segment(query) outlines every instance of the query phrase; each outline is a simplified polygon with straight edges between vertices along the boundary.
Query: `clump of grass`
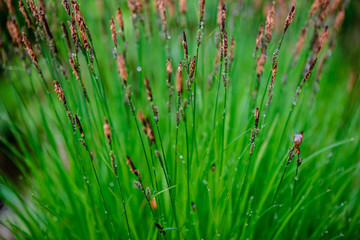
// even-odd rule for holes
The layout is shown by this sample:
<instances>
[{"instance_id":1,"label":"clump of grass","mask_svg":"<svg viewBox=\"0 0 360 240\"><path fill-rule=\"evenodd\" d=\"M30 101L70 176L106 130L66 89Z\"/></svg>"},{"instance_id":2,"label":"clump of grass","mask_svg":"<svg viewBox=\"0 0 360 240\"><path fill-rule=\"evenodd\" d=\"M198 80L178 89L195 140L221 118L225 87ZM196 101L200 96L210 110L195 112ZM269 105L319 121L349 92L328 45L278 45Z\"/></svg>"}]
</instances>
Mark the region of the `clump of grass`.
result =
<instances>
[{"instance_id":1,"label":"clump of grass","mask_svg":"<svg viewBox=\"0 0 360 240\"><path fill-rule=\"evenodd\" d=\"M284 2L216 1L153 1L129 0L118 6L115 2L78 0L55 2L21 0L0 5L6 27L1 31L0 70L0 145L1 153L14 163L21 173L16 182L1 170L0 197L10 211L9 215L0 218L0 224L17 239L123 239L223 239L336 238L340 236L352 239L360 234L356 224L360 219L357 202L360 194L356 178L358 172L360 81L357 73L350 74L349 60L342 52L343 40L341 28L349 1L316 1L311 5L305 2L294 5ZM301 165L301 183L297 180Z\"/></svg>"}]
</instances>

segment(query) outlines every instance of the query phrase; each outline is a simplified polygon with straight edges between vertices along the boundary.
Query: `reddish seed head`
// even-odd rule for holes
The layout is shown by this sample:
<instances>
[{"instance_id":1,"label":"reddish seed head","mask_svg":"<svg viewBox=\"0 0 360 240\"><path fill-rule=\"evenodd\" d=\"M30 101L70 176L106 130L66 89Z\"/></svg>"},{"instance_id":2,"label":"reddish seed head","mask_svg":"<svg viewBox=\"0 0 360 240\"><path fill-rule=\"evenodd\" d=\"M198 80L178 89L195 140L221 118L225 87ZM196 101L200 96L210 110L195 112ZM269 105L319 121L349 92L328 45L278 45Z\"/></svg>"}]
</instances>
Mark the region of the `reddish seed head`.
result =
<instances>
[{"instance_id":1,"label":"reddish seed head","mask_svg":"<svg viewBox=\"0 0 360 240\"><path fill-rule=\"evenodd\" d=\"M124 31L124 24L122 14L120 7L118 7L116 15L116 20L122 32Z\"/></svg>"},{"instance_id":2,"label":"reddish seed head","mask_svg":"<svg viewBox=\"0 0 360 240\"><path fill-rule=\"evenodd\" d=\"M275 11L274 7L275 5L275 3L274 0L271 4L267 14L267 16L265 24L265 36L269 42L272 38L272 32L274 25L274 15Z\"/></svg>"},{"instance_id":3,"label":"reddish seed head","mask_svg":"<svg viewBox=\"0 0 360 240\"><path fill-rule=\"evenodd\" d=\"M151 208L155 210L157 210L158 207L157 206L156 200L154 196L150 201Z\"/></svg>"},{"instance_id":4,"label":"reddish seed head","mask_svg":"<svg viewBox=\"0 0 360 240\"><path fill-rule=\"evenodd\" d=\"M293 5L286 19L285 23L284 32L286 32L289 26L292 22L294 18L295 14L295 5Z\"/></svg>"},{"instance_id":5,"label":"reddish seed head","mask_svg":"<svg viewBox=\"0 0 360 240\"><path fill-rule=\"evenodd\" d=\"M182 68L182 64L181 61L178 67L176 78L176 85L178 93L180 93L181 94L183 90L183 83Z\"/></svg>"}]
</instances>

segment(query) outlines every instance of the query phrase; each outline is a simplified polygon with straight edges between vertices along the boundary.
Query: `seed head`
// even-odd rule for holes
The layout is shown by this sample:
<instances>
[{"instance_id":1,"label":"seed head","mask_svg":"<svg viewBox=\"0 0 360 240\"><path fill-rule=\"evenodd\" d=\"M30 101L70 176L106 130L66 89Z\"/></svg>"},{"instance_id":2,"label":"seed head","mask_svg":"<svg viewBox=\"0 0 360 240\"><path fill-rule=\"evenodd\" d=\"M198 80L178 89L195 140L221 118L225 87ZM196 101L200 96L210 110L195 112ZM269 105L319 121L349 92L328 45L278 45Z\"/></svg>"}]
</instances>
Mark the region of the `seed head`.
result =
<instances>
[{"instance_id":1,"label":"seed head","mask_svg":"<svg viewBox=\"0 0 360 240\"><path fill-rule=\"evenodd\" d=\"M262 54L258 57L257 64L257 75L260 76L264 70L265 58L264 54Z\"/></svg>"},{"instance_id":2,"label":"seed head","mask_svg":"<svg viewBox=\"0 0 360 240\"><path fill-rule=\"evenodd\" d=\"M286 32L289 26L292 22L294 18L295 14L295 5L293 5L286 19L284 28L284 32Z\"/></svg>"},{"instance_id":3,"label":"seed head","mask_svg":"<svg viewBox=\"0 0 360 240\"><path fill-rule=\"evenodd\" d=\"M187 9L187 0L179 0L179 10L181 14L182 14L186 13Z\"/></svg>"},{"instance_id":4,"label":"seed head","mask_svg":"<svg viewBox=\"0 0 360 240\"><path fill-rule=\"evenodd\" d=\"M176 78L176 85L178 93L180 93L181 94L183 90L183 81L182 70L183 66L182 68L182 64L181 61L178 67Z\"/></svg>"},{"instance_id":5,"label":"seed head","mask_svg":"<svg viewBox=\"0 0 360 240\"><path fill-rule=\"evenodd\" d=\"M108 141L109 145L111 145L111 131L110 126L106 117L104 119L104 126L103 124L104 133Z\"/></svg>"},{"instance_id":6,"label":"seed head","mask_svg":"<svg viewBox=\"0 0 360 240\"><path fill-rule=\"evenodd\" d=\"M85 137L81 124L77 114L73 115L75 116L76 123L82 138L86 138Z\"/></svg>"},{"instance_id":7,"label":"seed head","mask_svg":"<svg viewBox=\"0 0 360 240\"><path fill-rule=\"evenodd\" d=\"M190 76L189 76L191 83L193 82L195 70L196 64L196 59L197 61L196 55L194 55L190 65Z\"/></svg>"},{"instance_id":8,"label":"seed head","mask_svg":"<svg viewBox=\"0 0 360 240\"><path fill-rule=\"evenodd\" d=\"M15 13L15 9L13 5L12 4L12 0L5 0L5 2L9 11L9 13L14 14Z\"/></svg>"},{"instance_id":9,"label":"seed head","mask_svg":"<svg viewBox=\"0 0 360 240\"><path fill-rule=\"evenodd\" d=\"M257 107L255 111L254 116L255 121L254 128L255 130L258 129L259 115L259 108Z\"/></svg>"},{"instance_id":10,"label":"seed head","mask_svg":"<svg viewBox=\"0 0 360 240\"><path fill-rule=\"evenodd\" d=\"M19 9L22 14L23 15L28 26L28 28L30 28L35 29L31 22L30 18L23 3L23 0L19 0Z\"/></svg>"},{"instance_id":11,"label":"seed head","mask_svg":"<svg viewBox=\"0 0 360 240\"><path fill-rule=\"evenodd\" d=\"M34 1L32 0L28 0L27 2L26 0L29 9L30 9L34 18L37 24L39 22L38 9Z\"/></svg>"},{"instance_id":12,"label":"seed head","mask_svg":"<svg viewBox=\"0 0 360 240\"><path fill-rule=\"evenodd\" d=\"M117 65L120 76L120 77L123 81L125 86L126 86L127 80L127 75L128 77L127 72L125 62L124 56L123 55L119 53L117 57Z\"/></svg>"},{"instance_id":13,"label":"seed head","mask_svg":"<svg viewBox=\"0 0 360 240\"><path fill-rule=\"evenodd\" d=\"M309 18L315 15L320 8L321 6L321 2L324 0L314 0L314 1L311 7L309 12L309 16L308 16Z\"/></svg>"},{"instance_id":14,"label":"seed head","mask_svg":"<svg viewBox=\"0 0 360 240\"><path fill-rule=\"evenodd\" d=\"M64 93L62 88L58 81L55 80L54 83L54 90L57 94L59 99L63 104L66 108L66 101Z\"/></svg>"},{"instance_id":15,"label":"seed head","mask_svg":"<svg viewBox=\"0 0 360 240\"><path fill-rule=\"evenodd\" d=\"M256 44L254 54L254 56L259 48L261 41L261 40L263 36L264 27L263 29L263 23L261 23L259 28L256 40Z\"/></svg>"},{"instance_id":16,"label":"seed head","mask_svg":"<svg viewBox=\"0 0 360 240\"><path fill-rule=\"evenodd\" d=\"M217 19L217 23L221 29L222 21L222 11L224 3L224 0L220 0L218 7Z\"/></svg>"},{"instance_id":17,"label":"seed head","mask_svg":"<svg viewBox=\"0 0 360 240\"><path fill-rule=\"evenodd\" d=\"M68 22L68 26L69 25L72 38L74 44L76 48L77 48L79 40L78 39L77 29L76 26L76 22L74 14L73 13L71 20L71 22Z\"/></svg>"},{"instance_id":18,"label":"seed head","mask_svg":"<svg viewBox=\"0 0 360 240\"><path fill-rule=\"evenodd\" d=\"M274 16L275 8L274 10L275 5L275 1L274 0L271 4L267 14L267 16L265 24L265 36L269 42L272 38L272 32L274 25Z\"/></svg>"},{"instance_id":19,"label":"seed head","mask_svg":"<svg viewBox=\"0 0 360 240\"><path fill-rule=\"evenodd\" d=\"M272 76L270 86L272 89L274 86L274 84L277 71L278 61L276 61L272 69Z\"/></svg>"},{"instance_id":20,"label":"seed head","mask_svg":"<svg viewBox=\"0 0 360 240\"><path fill-rule=\"evenodd\" d=\"M188 47L187 42L186 35L185 31L183 31L182 46L183 44L184 52L184 57L187 61L188 57Z\"/></svg>"},{"instance_id":21,"label":"seed head","mask_svg":"<svg viewBox=\"0 0 360 240\"><path fill-rule=\"evenodd\" d=\"M303 27L305 28L302 28L301 34L298 39L295 49L295 51L294 55L297 56L300 52L306 39L307 35L307 27Z\"/></svg>"},{"instance_id":22,"label":"seed head","mask_svg":"<svg viewBox=\"0 0 360 240\"><path fill-rule=\"evenodd\" d=\"M223 42L222 47L223 45L223 50L224 58L227 58L228 50L228 41L227 32L224 28L223 35Z\"/></svg>"},{"instance_id":23,"label":"seed head","mask_svg":"<svg viewBox=\"0 0 360 240\"><path fill-rule=\"evenodd\" d=\"M34 65L38 71L40 70L35 53L32 47L30 42L26 36L24 32L22 34L22 42L25 47L28 54L28 55L32 61Z\"/></svg>"},{"instance_id":24,"label":"seed head","mask_svg":"<svg viewBox=\"0 0 360 240\"><path fill-rule=\"evenodd\" d=\"M149 201L151 197L151 191L149 187L147 187L145 192L146 194L145 193L147 201Z\"/></svg>"},{"instance_id":25,"label":"seed head","mask_svg":"<svg viewBox=\"0 0 360 240\"><path fill-rule=\"evenodd\" d=\"M344 20L345 14L345 6L343 5L340 10L337 14L334 21L334 30L337 32L342 24Z\"/></svg>"},{"instance_id":26,"label":"seed head","mask_svg":"<svg viewBox=\"0 0 360 240\"><path fill-rule=\"evenodd\" d=\"M316 43L314 47L314 53L317 54L319 53L326 43L329 37L330 33L330 32L327 25L323 28L323 30L318 38Z\"/></svg>"},{"instance_id":27,"label":"seed head","mask_svg":"<svg viewBox=\"0 0 360 240\"><path fill-rule=\"evenodd\" d=\"M150 85L149 80L146 76L144 79L144 83L146 88L146 92L148 96L148 99L151 103L153 99L152 97L152 93Z\"/></svg>"},{"instance_id":28,"label":"seed head","mask_svg":"<svg viewBox=\"0 0 360 240\"><path fill-rule=\"evenodd\" d=\"M116 30L114 21L113 17L111 17L110 22L110 28L112 39L116 48L118 47L117 37L116 34Z\"/></svg>"},{"instance_id":29,"label":"seed head","mask_svg":"<svg viewBox=\"0 0 360 240\"><path fill-rule=\"evenodd\" d=\"M120 7L118 7L116 15L116 20L122 32L124 31L124 24L122 14Z\"/></svg>"},{"instance_id":30,"label":"seed head","mask_svg":"<svg viewBox=\"0 0 360 240\"><path fill-rule=\"evenodd\" d=\"M62 4L69 16L71 15L70 10L69 4L67 0L62 0Z\"/></svg>"},{"instance_id":31,"label":"seed head","mask_svg":"<svg viewBox=\"0 0 360 240\"><path fill-rule=\"evenodd\" d=\"M134 184L136 188L142 191L143 189L143 187L141 183L137 181L134 181Z\"/></svg>"},{"instance_id":32,"label":"seed head","mask_svg":"<svg viewBox=\"0 0 360 240\"><path fill-rule=\"evenodd\" d=\"M142 178L140 173L136 168L133 162L129 156L126 156L127 160L127 163L129 167L131 172L136 175L140 182L141 180L142 182Z\"/></svg>"},{"instance_id":33,"label":"seed head","mask_svg":"<svg viewBox=\"0 0 360 240\"><path fill-rule=\"evenodd\" d=\"M7 28L13 42L14 43L19 46L21 45L21 35L17 22L15 18L10 18L12 19L8 19L7 24Z\"/></svg>"}]
</instances>

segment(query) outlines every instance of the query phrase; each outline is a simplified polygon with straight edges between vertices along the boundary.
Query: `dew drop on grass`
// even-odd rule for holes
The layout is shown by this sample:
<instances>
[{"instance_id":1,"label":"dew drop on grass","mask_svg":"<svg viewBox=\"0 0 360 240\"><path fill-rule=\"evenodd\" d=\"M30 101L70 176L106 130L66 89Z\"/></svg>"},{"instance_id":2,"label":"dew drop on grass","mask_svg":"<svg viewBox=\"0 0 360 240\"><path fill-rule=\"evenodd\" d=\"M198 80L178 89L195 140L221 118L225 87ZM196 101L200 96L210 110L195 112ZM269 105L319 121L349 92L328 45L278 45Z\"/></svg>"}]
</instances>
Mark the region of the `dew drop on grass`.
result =
<instances>
[{"instance_id":1,"label":"dew drop on grass","mask_svg":"<svg viewBox=\"0 0 360 240\"><path fill-rule=\"evenodd\" d=\"M181 159L183 159L183 156L181 155L178 157Z\"/></svg>"},{"instance_id":2,"label":"dew drop on grass","mask_svg":"<svg viewBox=\"0 0 360 240\"><path fill-rule=\"evenodd\" d=\"M106 214L109 212L105 211L105 215Z\"/></svg>"},{"instance_id":3,"label":"dew drop on grass","mask_svg":"<svg viewBox=\"0 0 360 240\"><path fill-rule=\"evenodd\" d=\"M112 182L110 182L109 186L112 187L114 187L114 183Z\"/></svg>"},{"instance_id":4,"label":"dew drop on grass","mask_svg":"<svg viewBox=\"0 0 360 240\"><path fill-rule=\"evenodd\" d=\"M204 178L203 182L206 186L208 183Z\"/></svg>"},{"instance_id":5,"label":"dew drop on grass","mask_svg":"<svg viewBox=\"0 0 360 240\"><path fill-rule=\"evenodd\" d=\"M143 71L141 70L143 69L139 66L135 69L139 72Z\"/></svg>"},{"instance_id":6,"label":"dew drop on grass","mask_svg":"<svg viewBox=\"0 0 360 240\"><path fill-rule=\"evenodd\" d=\"M342 201L341 206L344 206L344 203Z\"/></svg>"},{"instance_id":7,"label":"dew drop on grass","mask_svg":"<svg viewBox=\"0 0 360 240\"><path fill-rule=\"evenodd\" d=\"M296 176L295 178L296 182L298 180L298 176Z\"/></svg>"}]
</instances>

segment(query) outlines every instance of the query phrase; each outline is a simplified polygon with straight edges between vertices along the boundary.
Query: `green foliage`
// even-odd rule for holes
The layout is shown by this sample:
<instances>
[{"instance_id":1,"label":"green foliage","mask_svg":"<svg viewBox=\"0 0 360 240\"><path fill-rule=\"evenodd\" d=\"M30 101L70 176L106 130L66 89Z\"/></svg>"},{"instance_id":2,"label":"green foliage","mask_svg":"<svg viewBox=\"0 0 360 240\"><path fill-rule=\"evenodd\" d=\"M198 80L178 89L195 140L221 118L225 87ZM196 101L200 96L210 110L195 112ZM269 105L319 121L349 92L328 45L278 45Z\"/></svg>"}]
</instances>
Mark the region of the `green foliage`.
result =
<instances>
[{"instance_id":1,"label":"green foliage","mask_svg":"<svg viewBox=\"0 0 360 240\"><path fill-rule=\"evenodd\" d=\"M123 39L116 24L119 47L114 50L109 23L111 16L116 16L117 3L113 1L90 1L78 0L89 32L90 50L74 46L70 34L71 48L68 47L60 26L62 22L72 21L59 1L46 2L45 14L59 53L54 54L52 44L41 23L34 30L27 27L22 14L17 10L14 16L34 47L41 71L36 70L23 47L12 43L7 32L1 32L5 48L1 49L0 114L0 134L1 150L20 171L20 177L14 181L1 169L0 198L11 211L7 218L1 218L1 224L10 230L17 239L284 239L334 239L342 236L349 240L360 236L359 181L359 103L359 77L351 75L341 50L341 31L335 31L334 22L341 7L329 12L323 23L319 20L321 10L308 19L310 4L306 1L297 1L295 19L284 34L283 27L291 5L284 3L275 6L275 25L271 41L253 56L256 36L260 23L265 23L268 1L257 6L250 1L226 1L226 28L230 55L231 36L236 41L232 60L220 57L218 64L214 62L223 33L217 24L217 1L207 1L200 45L197 45L199 18L199 5L197 1L188 1L186 13L180 13L177 5L171 14L171 4L166 6L166 35L156 5L144 3L143 12L137 16L131 13L127 4L121 5L125 26ZM294 134L302 131L304 135L299 154L289 163L280 186L280 180L288 159L289 151L294 145ZM329 37L319 54L315 54L312 36L316 30L321 34L328 24ZM278 50L278 66L271 104L268 104L268 91L271 81L273 52ZM128 76L126 87L120 77L114 52L124 54ZM307 38L295 64L294 50L303 26L308 28ZM184 88L179 106L176 82L177 68L182 61ZM299 85L315 56L318 60L308 80L304 82L295 105L293 100ZM150 142L137 113L140 108L148 119L147 126L155 137L155 144ZM268 56L257 86L256 63L262 51ZM197 59L193 82L187 90L190 63L195 54ZM166 65L167 59L171 60L173 95L169 97L168 75ZM54 80L59 82L66 100L66 108L54 91ZM79 68L81 81L77 79L69 63L69 56L73 57ZM149 79L153 100L153 106L147 99L144 77ZM186 34L189 58L184 60L182 41L183 30ZM127 162L128 155L143 178L131 172ZM104 131L104 117L109 121L111 145ZM82 137L74 117L76 113L86 137ZM259 107L258 127L254 127L254 114ZM297 157L302 157L302 164L297 168ZM81 80L87 92L88 101L84 95ZM135 188L134 181L141 185L142 190ZM253 93L258 85L255 101ZM153 107L158 107L158 117ZM155 197L157 208L153 207Z\"/></svg>"}]
</instances>

